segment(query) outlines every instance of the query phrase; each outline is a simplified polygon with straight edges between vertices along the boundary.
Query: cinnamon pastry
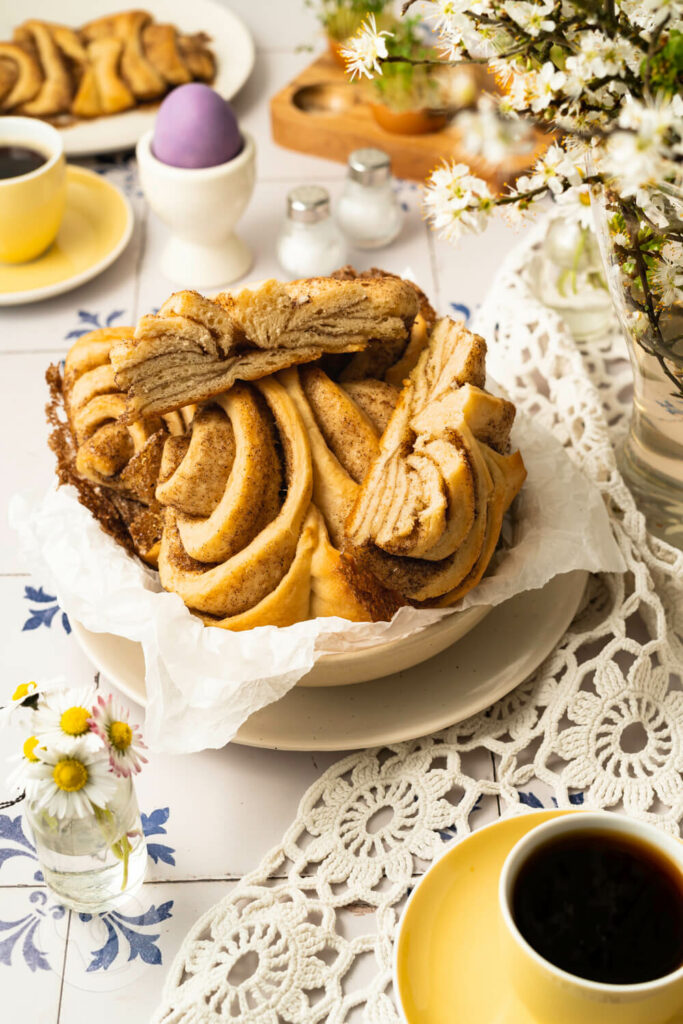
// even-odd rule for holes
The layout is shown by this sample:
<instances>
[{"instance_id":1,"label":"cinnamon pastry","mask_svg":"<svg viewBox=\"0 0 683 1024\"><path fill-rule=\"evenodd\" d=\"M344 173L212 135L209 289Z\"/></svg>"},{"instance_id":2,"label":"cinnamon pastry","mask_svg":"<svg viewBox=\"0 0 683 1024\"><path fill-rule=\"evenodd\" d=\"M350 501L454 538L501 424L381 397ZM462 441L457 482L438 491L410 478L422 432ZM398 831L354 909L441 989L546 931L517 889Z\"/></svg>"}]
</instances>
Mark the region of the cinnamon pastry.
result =
<instances>
[{"instance_id":1,"label":"cinnamon pastry","mask_svg":"<svg viewBox=\"0 0 683 1024\"><path fill-rule=\"evenodd\" d=\"M388 383L400 387L416 363L420 353L426 344L429 333L436 320L436 313L423 291L413 282L374 267L367 271L359 273L352 267L348 265L333 273L332 278L339 280L367 280L391 278L411 287L414 291L418 301L418 310L409 336L382 346L373 346L354 356L341 372L340 379L344 381L362 380L368 377L375 379L385 379Z\"/></svg>"},{"instance_id":2,"label":"cinnamon pastry","mask_svg":"<svg viewBox=\"0 0 683 1024\"><path fill-rule=\"evenodd\" d=\"M451 320L443 319L437 325L402 394L381 441L381 451L364 480L345 529L350 551L381 581L413 601L451 604L478 583L488 564L500 532L503 515L524 481L525 472L520 453L504 455L515 410L512 404L485 392L485 343Z\"/></svg>"},{"instance_id":3,"label":"cinnamon pastry","mask_svg":"<svg viewBox=\"0 0 683 1024\"><path fill-rule=\"evenodd\" d=\"M133 333L131 327L97 329L81 337L72 347L65 361L62 389L65 407L75 444L74 468L80 478L109 491L111 498L134 538L137 530L136 550L148 561L154 561L154 548L160 539L161 525L155 494L164 443L169 434L182 434L192 415L192 408L162 418L150 417L127 425L122 418L126 408L125 397L117 389L109 356L112 345ZM156 523L151 538L152 514L156 514ZM144 513L144 543L142 524L137 518Z\"/></svg>"},{"instance_id":4,"label":"cinnamon pastry","mask_svg":"<svg viewBox=\"0 0 683 1024\"><path fill-rule=\"evenodd\" d=\"M379 434L364 413L343 390L319 370L309 369L303 371L289 370L280 375L280 379L300 414L310 442L313 470L313 499L324 517L334 544L339 545L344 536L344 524L357 497L358 486L379 451Z\"/></svg>"},{"instance_id":5,"label":"cinnamon pastry","mask_svg":"<svg viewBox=\"0 0 683 1024\"><path fill-rule=\"evenodd\" d=\"M78 340L67 356L61 387L74 453L69 476L60 463L60 476L82 488L83 499L112 533L125 526L123 541L150 564L158 564L161 583L208 625L234 630L287 625L311 617L337 615L354 621L388 619L402 604L451 605L476 584L488 567L499 537L503 516L525 479L520 452L509 453L514 405L485 391L485 342L458 323L443 318L430 330L431 315L415 287L378 271L360 278L347 270L339 278L268 284L211 301L191 291L174 294L155 316L142 317L137 327L95 331ZM376 345L383 357L365 364L379 366L387 379L355 378L353 351L369 352ZM387 378L414 363L402 391ZM327 372L317 357L328 353Z\"/></svg>"},{"instance_id":6,"label":"cinnamon pastry","mask_svg":"<svg viewBox=\"0 0 683 1024\"><path fill-rule=\"evenodd\" d=\"M187 63L182 56L178 44L178 33L174 26L167 24L147 23L142 32L142 43L144 51L146 57L168 84L173 85L186 84L192 80L193 75Z\"/></svg>"},{"instance_id":7,"label":"cinnamon pastry","mask_svg":"<svg viewBox=\"0 0 683 1024\"><path fill-rule=\"evenodd\" d=\"M42 84L33 98L21 104L18 109L19 113L36 116L56 115L69 111L74 90L73 81L66 65L66 61L55 36L56 26L33 19L26 22L14 31L14 41L36 55L44 74Z\"/></svg>"},{"instance_id":8,"label":"cinnamon pastry","mask_svg":"<svg viewBox=\"0 0 683 1024\"><path fill-rule=\"evenodd\" d=\"M164 78L148 59L143 48L142 37L143 30L152 20L148 12L138 10L131 10L99 18L86 24L81 30L85 39L90 42L104 38L120 39L123 44L120 61L120 73L124 81L138 101L147 101L157 99L166 92L166 84Z\"/></svg>"},{"instance_id":9,"label":"cinnamon pastry","mask_svg":"<svg viewBox=\"0 0 683 1024\"><path fill-rule=\"evenodd\" d=\"M190 608L216 616L227 617L246 611L264 598L280 583L293 561L302 527L311 500L312 480L309 444L303 424L292 401L280 384L271 378L256 385L273 418L283 450L286 496L281 505L273 500L280 488L279 473L273 480L273 471L277 458L274 429L270 425L265 411L259 412L252 388L243 385L220 397L219 404L230 420L235 442L235 464L227 479L223 495L210 516L204 519L189 520L171 506L167 511L159 561L160 578L163 586L179 594ZM242 474L248 470L252 492L243 486ZM242 544L238 545L230 530L236 523Z\"/></svg>"},{"instance_id":10,"label":"cinnamon pastry","mask_svg":"<svg viewBox=\"0 0 683 1024\"><path fill-rule=\"evenodd\" d=\"M208 47L209 38L202 33L183 35L172 25L155 23L148 12L140 10L121 11L90 22L80 30L36 19L29 19L15 29L13 42L0 43L0 109L39 117L63 119L65 115L87 118L124 111L137 103L160 99L171 87L195 80L212 81L215 71L214 59Z\"/></svg>"},{"instance_id":11,"label":"cinnamon pastry","mask_svg":"<svg viewBox=\"0 0 683 1024\"><path fill-rule=\"evenodd\" d=\"M213 80L215 73L215 59L208 46L210 39L206 33L199 32L191 34L179 34L177 40L178 51L189 71L192 79L209 82Z\"/></svg>"},{"instance_id":12,"label":"cinnamon pastry","mask_svg":"<svg viewBox=\"0 0 683 1024\"><path fill-rule=\"evenodd\" d=\"M89 65L85 71L72 106L72 112L79 117L93 117L102 114L113 114L135 107L135 96L120 77L118 71L123 45L122 40L111 37L94 40L88 44L87 51Z\"/></svg>"},{"instance_id":13,"label":"cinnamon pastry","mask_svg":"<svg viewBox=\"0 0 683 1024\"><path fill-rule=\"evenodd\" d=\"M0 57L0 107L4 98L9 95L17 79L17 71L14 65Z\"/></svg>"},{"instance_id":14,"label":"cinnamon pastry","mask_svg":"<svg viewBox=\"0 0 683 1024\"><path fill-rule=\"evenodd\" d=\"M3 69L3 81L5 85L5 90L0 97L0 109L9 110L33 99L41 88L43 78L38 61L32 54L16 43L6 42L0 42L0 64Z\"/></svg>"},{"instance_id":15,"label":"cinnamon pastry","mask_svg":"<svg viewBox=\"0 0 683 1024\"><path fill-rule=\"evenodd\" d=\"M235 380L254 380L296 364L314 361L324 353L355 352L371 344L380 346L400 338L405 346L418 307L415 292L408 284L392 278L340 282L325 277L286 283L269 281L256 290L245 289L236 296L221 294L215 302L189 291L175 293L160 309L158 314L141 318L133 339L116 346L112 354L118 385L129 394L131 417L159 413L207 399L230 388Z\"/></svg>"},{"instance_id":16,"label":"cinnamon pastry","mask_svg":"<svg viewBox=\"0 0 683 1024\"><path fill-rule=\"evenodd\" d=\"M340 536L349 497L325 484L325 473L336 464L340 478L347 474L323 439L325 435L342 455L342 425L346 422L346 440L352 438L351 421L366 425L365 437L347 457L360 479L378 447L378 434L346 395L320 371L303 371L310 376L305 386L294 368L251 385L238 384L196 414L187 439L168 438L155 497L167 507L158 566L163 587L175 592L209 624L231 629L244 629L263 624L283 625L321 614L335 614L363 621L396 609L401 602L356 567L329 539L328 526ZM347 475L353 498L358 485ZM309 405L304 386L313 395L315 406Z\"/></svg>"},{"instance_id":17,"label":"cinnamon pastry","mask_svg":"<svg viewBox=\"0 0 683 1024\"><path fill-rule=\"evenodd\" d=\"M388 345L398 339L406 342L418 307L415 292L408 283L396 278L387 276L375 278L360 278L355 281L343 282L330 278L312 278L286 283L270 280L254 291L245 289L236 296L223 295L218 298L231 312L247 339L258 348L268 349L276 347L293 348L315 346L326 352L363 350L371 339Z\"/></svg>"}]
</instances>

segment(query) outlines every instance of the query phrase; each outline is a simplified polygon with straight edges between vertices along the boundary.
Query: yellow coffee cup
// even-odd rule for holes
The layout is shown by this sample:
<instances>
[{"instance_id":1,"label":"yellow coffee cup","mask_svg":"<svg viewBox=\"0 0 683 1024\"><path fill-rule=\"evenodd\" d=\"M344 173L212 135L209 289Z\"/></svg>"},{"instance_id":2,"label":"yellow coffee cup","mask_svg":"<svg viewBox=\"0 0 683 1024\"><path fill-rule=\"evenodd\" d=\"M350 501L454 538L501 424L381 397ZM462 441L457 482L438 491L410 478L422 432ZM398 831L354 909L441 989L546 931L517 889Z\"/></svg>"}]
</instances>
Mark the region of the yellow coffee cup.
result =
<instances>
[{"instance_id":1,"label":"yellow coffee cup","mask_svg":"<svg viewBox=\"0 0 683 1024\"><path fill-rule=\"evenodd\" d=\"M33 171L17 176L0 179L0 262L21 263L34 259L43 253L55 240L64 212L66 200L66 165L62 135L49 124L33 118L0 116L0 146L18 146L34 150L45 158L45 162Z\"/></svg>"},{"instance_id":2,"label":"yellow coffee cup","mask_svg":"<svg viewBox=\"0 0 683 1024\"><path fill-rule=\"evenodd\" d=\"M680 1022L683 1011L683 966L668 974L650 981L634 984L606 984L585 979L560 969L540 955L523 937L514 919L512 905L512 893L516 877L523 865L533 853L550 841L592 831L618 838L635 840L671 866L672 871L683 873L683 843L648 824L621 814L609 812L578 812L548 821L529 831L511 850L503 866L499 886L499 902L501 914L502 965L519 999L537 1021L555 1024L663 1024ZM549 915L557 908L548 906Z\"/></svg>"}]
</instances>

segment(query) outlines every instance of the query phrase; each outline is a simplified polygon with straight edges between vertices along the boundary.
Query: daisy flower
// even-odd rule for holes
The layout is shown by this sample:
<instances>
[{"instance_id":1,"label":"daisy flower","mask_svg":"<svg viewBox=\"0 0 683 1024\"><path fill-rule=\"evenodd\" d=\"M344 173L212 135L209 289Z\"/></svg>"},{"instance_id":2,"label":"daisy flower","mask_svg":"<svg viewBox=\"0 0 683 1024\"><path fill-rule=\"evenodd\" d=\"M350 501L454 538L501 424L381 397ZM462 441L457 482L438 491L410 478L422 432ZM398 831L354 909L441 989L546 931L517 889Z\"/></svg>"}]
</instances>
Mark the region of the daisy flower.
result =
<instances>
[{"instance_id":1,"label":"daisy flower","mask_svg":"<svg viewBox=\"0 0 683 1024\"><path fill-rule=\"evenodd\" d=\"M39 762L36 750L41 741L35 736L29 736L23 743L21 754L14 756L8 760L15 763L15 766L6 779L6 785L12 794L18 794L25 791L29 782L30 766Z\"/></svg>"},{"instance_id":2,"label":"daisy flower","mask_svg":"<svg viewBox=\"0 0 683 1024\"><path fill-rule=\"evenodd\" d=\"M108 759L105 750L93 750L84 736L70 743L68 750L55 746L35 746L31 753L37 755L37 761L30 763L26 771L26 785L27 797L36 804L37 808L56 818L82 817L93 812L95 808L105 808L115 794L119 782L109 769Z\"/></svg>"},{"instance_id":3,"label":"daisy flower","mask_svg":"<svg viewBox=\"0 0 683 1024\"><path fill-rule=\"evenodd\" d=\"M146 748L141 736L139 726L130 724L128 711L110 695L105 699L101 695L95 704L89 724L93 731L103 740L106 745L112 770L117 776L126 777L140 771L142 766L147 760L141 752Z\"/></svg>"},{"instance_id":4,"label":"daisy flower","mask_svg":"<svg viewBox=\"0 0 683 1024\"><path fill-rule=\"evenodd\" d=\"M18 685L13 692L11 698L0 710L2 714L0 724L5 724L21 715L22 711L30 714L37 708L40 695L50 691L63 684L63 680L52 680L39 683L33 680Z\"/></svg>"},{"instance_id":5,"label":"daisy flower","mask_svg":"<svg viewBox=\"0 0 683 1024\"><path fill-rule=\"evenodd\" d=\"M47 745L58 744L62 745L78 738L85 738L90 741L91 747L99 745L96 739L90 732L90 719L95 693L92 687L73 689L50 693L46 700L42 702L36 716L34 730Z\"/></svg>"},{"instance_id":6,"label":"daisy flower","mask_svg":"<svg viewBox=\"0 0 683 1024\"><path fill-rule=\"evenodd\" d=\"M387 57L388 53L385 38L392 34L386 31L378 31L374 14L370 14L357 33L341 51L352 80L358 75L372 78L374 73L381 74L380 59Z\"/></svg>"}]
</instances>

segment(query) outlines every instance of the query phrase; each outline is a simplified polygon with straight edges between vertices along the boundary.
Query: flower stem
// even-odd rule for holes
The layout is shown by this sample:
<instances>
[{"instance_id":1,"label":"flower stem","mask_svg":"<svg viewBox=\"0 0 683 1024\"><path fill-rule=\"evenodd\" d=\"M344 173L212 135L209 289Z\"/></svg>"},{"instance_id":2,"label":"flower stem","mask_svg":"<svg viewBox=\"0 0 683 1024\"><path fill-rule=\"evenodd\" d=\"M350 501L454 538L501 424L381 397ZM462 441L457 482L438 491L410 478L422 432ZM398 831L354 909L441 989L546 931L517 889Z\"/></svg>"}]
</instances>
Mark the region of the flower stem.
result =
<instances>
[{"instance_id":1,"label":"flower stem","mask_svg":"<svg viewBox=\"0 0 683 1024\"><path fill-rule=\"evenodd\" d=\"M125 831L120 839L110 843L111 822L113 822L113 814L109 809L100 807L93 805L95 816L105 837L109 843L109 848L111 852L116 858L122 862L123 868L123 878L121 887L121 891L125 890L128 884L129 866L129 861L130 855L133 849L129 839L128 835Z\"/></svg>"}]
</instances>

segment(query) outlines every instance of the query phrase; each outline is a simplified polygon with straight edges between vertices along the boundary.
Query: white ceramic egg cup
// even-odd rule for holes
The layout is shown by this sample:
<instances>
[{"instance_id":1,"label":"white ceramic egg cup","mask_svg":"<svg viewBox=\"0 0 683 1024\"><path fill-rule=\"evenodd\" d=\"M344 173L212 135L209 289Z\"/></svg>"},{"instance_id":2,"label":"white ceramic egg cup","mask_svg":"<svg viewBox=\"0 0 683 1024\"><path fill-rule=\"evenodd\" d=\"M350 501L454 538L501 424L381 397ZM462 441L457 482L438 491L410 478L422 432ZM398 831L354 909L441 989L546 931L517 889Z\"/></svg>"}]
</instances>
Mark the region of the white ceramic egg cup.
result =
<instances>
[{"instance_id":1,"label":"white ceramic egg cup","mask_svg":"<svg viewBox=\"0 0 683 1024\"><path fill-rule=\"evenodd\" d=\"M226 163L206 168L180 168L163 163L154 156L152 149L153 131L148 131L138 142L136 152L142 189L150 206L172 233L161 256L161 272L172 281L189 288L209 288L235 281L246 273L252 262L250 250L233 231L252 195L255 178L255 145L252 137L243 131L243 150L235 157Z\"/></svg>"}]
</instances>

